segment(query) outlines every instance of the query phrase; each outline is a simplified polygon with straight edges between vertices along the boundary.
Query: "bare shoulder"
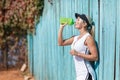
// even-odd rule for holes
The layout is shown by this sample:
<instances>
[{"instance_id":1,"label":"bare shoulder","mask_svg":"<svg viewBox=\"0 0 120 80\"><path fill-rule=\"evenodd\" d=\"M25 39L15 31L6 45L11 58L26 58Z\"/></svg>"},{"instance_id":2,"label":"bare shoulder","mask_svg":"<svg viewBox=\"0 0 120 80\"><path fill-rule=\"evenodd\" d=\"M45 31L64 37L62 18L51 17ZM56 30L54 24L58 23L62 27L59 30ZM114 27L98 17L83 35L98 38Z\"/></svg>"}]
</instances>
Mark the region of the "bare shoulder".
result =
<instances>
[{"instance_id":1,"label":"bare shoulder","mask_svg":"<svg viewBox=\"0 0 120 80\"><path fill-rule=\"evenodd\" d=\"M90 34L86 39L89 41L90 40L94 40L94 39Z\"/></svg>"},{"instance_id":2,"label":"bare shoulder","mask_svg":"<svg viewBox=\"0 0 120 80\"><path fill-rule=\"evenodd\" d=\"M89 45L94 45L95 43L95 42L94 38L90 35L86 38L86 44Z\"/></svg>"}]
</instances>

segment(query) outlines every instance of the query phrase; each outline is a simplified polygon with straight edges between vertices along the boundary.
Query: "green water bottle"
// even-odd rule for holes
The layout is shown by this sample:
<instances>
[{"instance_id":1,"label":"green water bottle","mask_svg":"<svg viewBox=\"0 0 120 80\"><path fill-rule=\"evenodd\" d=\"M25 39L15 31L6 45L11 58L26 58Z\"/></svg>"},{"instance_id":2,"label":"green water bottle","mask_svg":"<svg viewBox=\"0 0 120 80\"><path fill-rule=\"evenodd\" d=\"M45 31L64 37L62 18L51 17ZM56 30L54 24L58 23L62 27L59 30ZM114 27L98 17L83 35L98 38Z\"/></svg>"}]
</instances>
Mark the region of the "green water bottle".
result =
<instances>
[{"instance_id":1,"label":"green water bottle","mask_svg":"<svg viewBox=\"0 0 120 80\"><path fill-rule=\"evenodd\" d=\"M67 23L69 25L73 25L74 24L74 20L71 18L67 18L61 17L60 20L60 24L64 24Z\"/></svg>"}]
</instances>

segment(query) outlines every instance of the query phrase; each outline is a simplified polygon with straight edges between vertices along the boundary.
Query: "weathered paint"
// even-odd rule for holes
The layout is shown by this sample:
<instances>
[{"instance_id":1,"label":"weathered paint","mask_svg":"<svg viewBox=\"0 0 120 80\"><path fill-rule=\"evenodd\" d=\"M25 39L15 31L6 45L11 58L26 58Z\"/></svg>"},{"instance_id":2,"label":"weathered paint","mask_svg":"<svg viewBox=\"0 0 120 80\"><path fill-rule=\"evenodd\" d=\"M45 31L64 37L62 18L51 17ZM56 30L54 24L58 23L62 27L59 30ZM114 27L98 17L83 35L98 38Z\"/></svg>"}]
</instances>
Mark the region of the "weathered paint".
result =
<instances>
[{"instance_id":1,"label":"weathered paint","mask_svg":"<svg viewBox=\"0 0 120 80\"><path fill-rule=\"evenodd\" d=\"M76 12L80 13L84 13L88 15L92 18L95 23L95 39L98 47L99 55L99 59L96 63L95 61L94 67L97 75L97 80L120 80L120 37L118 37L120 33L120 22L119 24L120 18L120 9L119 4L120 6L120 0L52 0L54 4L50 4L47 0L45 0L45 5L43 15L40 19L39 23L36 27L36 35L32 36L33 35L28 35L29 60L30 68L30 69L34 76L35 76L35 80L75 80L75 74L74 63L72 59L72 57L69 53L70 49L70 46L66 46L62 47L58 46L57 39L58 36L59 22L60 17L70 17L74 19L75 19L74 14ZM64 30L63 35L64 38L68 38L72 36L72 35L76 35L79 34L77 30L72 26L66 26Z\"/></svg>"}]
</instances>

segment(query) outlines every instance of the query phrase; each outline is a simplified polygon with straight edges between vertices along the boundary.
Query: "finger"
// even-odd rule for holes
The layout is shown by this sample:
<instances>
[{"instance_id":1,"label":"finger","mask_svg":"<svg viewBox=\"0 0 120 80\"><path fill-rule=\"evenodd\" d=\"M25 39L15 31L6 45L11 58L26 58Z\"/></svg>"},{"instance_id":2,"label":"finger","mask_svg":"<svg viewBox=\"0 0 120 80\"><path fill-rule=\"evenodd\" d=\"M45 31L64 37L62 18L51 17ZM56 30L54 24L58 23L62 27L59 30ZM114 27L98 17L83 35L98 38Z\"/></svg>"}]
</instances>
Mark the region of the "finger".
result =
<instances>
[{"instance_id":1,"label":"finger","mask_svg":"<svg viewBox=\"0 0 120 80\"><path fill-rule=\"evenodd\" d=\"M65 22L67 23L62 23L61 26L65 26L69 23Z\"/></svg>"},{"instance_id":2,"label":"finger","mask_svg":"<svg viewBox=\"0 0 120 80\"><path fill-rule=\"evenodd\" d=\"M72 50L70 50L70 54L73 55Z\"/></svg>"},{"instance_id":3,"label":"finger","mask_svg":"<svg viewBox=\"0 0 120 80\"><path fill-rule=\"evenodd\" d=\"M64 26L68 24L67 21L64 25Z\"/></svg>"}]
</instances>

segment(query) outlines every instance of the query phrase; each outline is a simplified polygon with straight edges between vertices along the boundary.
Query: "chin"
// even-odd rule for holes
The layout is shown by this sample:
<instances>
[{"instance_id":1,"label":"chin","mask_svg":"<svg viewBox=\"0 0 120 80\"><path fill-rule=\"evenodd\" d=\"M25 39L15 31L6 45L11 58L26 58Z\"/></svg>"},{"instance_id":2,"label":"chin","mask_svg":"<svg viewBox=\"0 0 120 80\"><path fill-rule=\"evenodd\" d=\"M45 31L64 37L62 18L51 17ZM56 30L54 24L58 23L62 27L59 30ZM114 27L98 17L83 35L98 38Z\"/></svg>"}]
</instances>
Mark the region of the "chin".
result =
<instances>
[{"instance_id":1,"label":"chin","mask_svg":"<svg viewBox=\"0 0 120 80\"><path fill-rule=\"evenodd\" d=\"M75 26L76 29L79 29L79 26Z\"/></svg>"}]
</instances>

